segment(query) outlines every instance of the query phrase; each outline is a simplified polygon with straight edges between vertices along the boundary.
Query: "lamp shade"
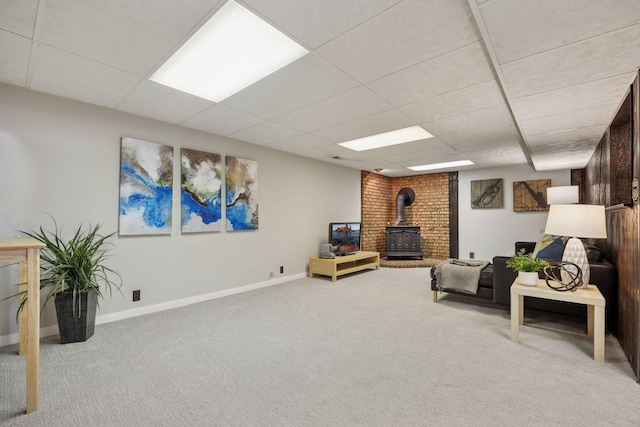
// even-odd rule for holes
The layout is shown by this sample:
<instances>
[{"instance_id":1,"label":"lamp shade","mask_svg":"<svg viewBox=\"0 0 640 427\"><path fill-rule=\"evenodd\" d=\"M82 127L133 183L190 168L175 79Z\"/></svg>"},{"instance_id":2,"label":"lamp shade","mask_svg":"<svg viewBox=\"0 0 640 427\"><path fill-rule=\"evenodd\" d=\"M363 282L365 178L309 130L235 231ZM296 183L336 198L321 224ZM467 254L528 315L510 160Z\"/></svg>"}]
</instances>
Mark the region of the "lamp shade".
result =
<instances>
[{"instance_id":1,"label":"lamp shade","mask_svg":"<svg viewBox=\"0 0 640 427\"><path fill-rule=\"evenodd\" d=\"M579 186L559 186L555 187L547 187L547 205L560 204L572 204L579 203Z\"/></svg>"},{"instance_id":2,"label":"lamp shade","mask_svg":"<svg viewBox=\"0 0 640 427\"><path fill-rule=\"evenodd\" d=\"M545 229L545 234L574 237L602 239L607 237L606 226L605 207L601 205L571 204L551 204L549 210L549 212Z\"/></svg>"}]
</instances>

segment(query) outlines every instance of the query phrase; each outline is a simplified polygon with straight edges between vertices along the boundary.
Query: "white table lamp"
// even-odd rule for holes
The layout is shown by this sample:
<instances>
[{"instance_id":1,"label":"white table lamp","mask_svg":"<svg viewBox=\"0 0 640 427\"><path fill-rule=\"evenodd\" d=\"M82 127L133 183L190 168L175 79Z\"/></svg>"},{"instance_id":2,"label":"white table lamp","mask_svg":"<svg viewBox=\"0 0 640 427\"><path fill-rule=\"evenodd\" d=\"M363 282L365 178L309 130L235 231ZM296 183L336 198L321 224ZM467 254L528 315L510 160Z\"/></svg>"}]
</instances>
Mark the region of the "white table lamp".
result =
<instances>
[{"instance_id":1,"label":"white table lamp","mask_svg":"<svg viewBox=\"0 0 640 427\"><path fill-rule=\"evenodd\" d=\"M546 234L571 237L566 245L562 260L576 264L582 270L582 283L578 286L583 289L589 283L590 273L588 259L583 245L579 238L589 238L602 239L607 237L606 226L605 207L601 205L571 204L551 204L545 229ZM568 275L563 271L563 280L566 284L570 281ZM566 266L567 270L571 271L571 266Z\"/></svg>"}]
</instances>

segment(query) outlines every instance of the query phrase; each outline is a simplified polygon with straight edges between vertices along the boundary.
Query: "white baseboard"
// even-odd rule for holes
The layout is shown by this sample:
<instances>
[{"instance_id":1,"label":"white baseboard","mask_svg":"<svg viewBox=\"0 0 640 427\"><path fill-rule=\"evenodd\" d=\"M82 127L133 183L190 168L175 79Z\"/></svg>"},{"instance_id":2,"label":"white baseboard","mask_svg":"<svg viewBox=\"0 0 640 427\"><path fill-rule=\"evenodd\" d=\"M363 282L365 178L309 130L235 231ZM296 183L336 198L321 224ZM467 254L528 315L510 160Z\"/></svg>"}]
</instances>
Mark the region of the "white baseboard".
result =
<instances>
[{"instance_id":1,"label":"white baseboard","mask_svg":"<svg viewBox=\"0 0 640 427\"><path fill-rule=\"evenodd\" d=\"M97 325L144 315L194 304L253 290L259 289L306 277L306 273L298 273L300 274L291 275L273 279L257 283L196 296L138 308L97 316L96 321ZM19 333L0 336L0 347L18 343L19 339ZM59 334L57 325L45 327L40 329L40 337L45 337Z\"/></svg>"}]
</instances>

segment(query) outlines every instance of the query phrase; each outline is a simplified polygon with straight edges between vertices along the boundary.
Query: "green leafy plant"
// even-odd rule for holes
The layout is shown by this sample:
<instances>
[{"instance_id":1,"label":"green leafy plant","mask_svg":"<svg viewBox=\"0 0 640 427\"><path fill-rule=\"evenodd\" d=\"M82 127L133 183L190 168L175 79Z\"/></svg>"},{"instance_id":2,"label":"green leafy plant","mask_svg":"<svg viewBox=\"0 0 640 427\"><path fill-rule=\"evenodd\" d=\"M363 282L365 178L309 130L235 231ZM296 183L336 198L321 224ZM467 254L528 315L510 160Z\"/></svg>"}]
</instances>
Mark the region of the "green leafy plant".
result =
<instances>
[{"instance_id":1,"label":"green leafy plant","mask_svg":"<svg viewBox=\"0 0 640 427\"><path fill-rule=\"evenodd\" d=\"M548 261L533 257L532 253L527 253L523 247L517 254L512 257L506 262L506 266L513 269L514 271L523 272L537 272L551 265Z\"/></svg>"},{"instance_id":2,"label":"green leafy plant","mask_svg":"<svg viewBox=\"0 0 640 427\"><path fill-rule=\"evenodd\" d=\"M108 291L111 297L114 288L119 291L123 281L119 274L104 264L108 257L106 246L113 245L106 240L113 236L116 232L106 235L99 234L100 225L90 226L85 229L82 225L77 228L70 239L66 241L62 238L62 231L52 217L54 225L53 231L48 231L41 227L36 231L20 231L25 236L31 237L46 245L40 252L41 267L40 284L41 289L49 289L43 305L60 293L71 294L73 298L73 316L80 316L81 310L81 294L95 291L98 297L102 299L104 291ZM18 312L24 308L26 302L26 298L21 301ZM19 296L27 292L23 291L10 297Z\"/></svg>"}]
</instances>

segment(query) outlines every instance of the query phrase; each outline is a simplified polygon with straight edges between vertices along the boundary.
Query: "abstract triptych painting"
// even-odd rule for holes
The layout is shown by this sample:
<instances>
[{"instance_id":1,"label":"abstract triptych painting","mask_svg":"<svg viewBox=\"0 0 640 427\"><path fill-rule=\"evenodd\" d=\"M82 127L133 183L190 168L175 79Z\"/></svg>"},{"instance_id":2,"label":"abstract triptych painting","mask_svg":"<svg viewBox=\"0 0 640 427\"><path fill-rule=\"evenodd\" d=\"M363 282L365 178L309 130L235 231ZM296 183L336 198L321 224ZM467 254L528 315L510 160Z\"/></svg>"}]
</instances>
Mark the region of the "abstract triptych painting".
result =
<instances>
[{"instance_id":1,"label":"abstract triptych painting","mask_svg":"<svg viewBox=\"0 0 640 427\"><path fill-rule=\"evenodd\" d=\"M119 235L132 235L170 234L172 229L173 181L173 147L132 138L122 137L121 142ZM180 162L181 233L218 232L223 230L222 155L182 148ZM226 230L258 230L258 162L231 156L225 156L225 204Z\"/></svg>"},{"instance_id":2,"label":"abstract triptych painting","mask_svg":"<svg viewBox=\"0 0 640 427\"><path fill-rule=\"evenodd\" d=\"M173 164L173 147L131 138L121 138L121 147L119 235L166 234L171 234L172 216Z\"/></svg>"},{"instance_id":3,"label":"abstract triptych painting","mask_svg":"<svg viewBox=\"0 0 640 427\"><path fill-rule=\"evenodd\" d=\"M227 230L253 230L258 229L258 166L257 161L238 158L236 157L226 156L226 208Z\"/></svg>"},{"instance_id":4,"label":"abstract triptych painting","mask_svg":"<svg viewBox=\"0 0 640 427\"><path fill-rule=\"evenodd\" d=\"M182 148L181 153L181 224L183 233L194 232L220 231L222 219L221 202L221 155Z\"/></svg>"}]
</instances>

